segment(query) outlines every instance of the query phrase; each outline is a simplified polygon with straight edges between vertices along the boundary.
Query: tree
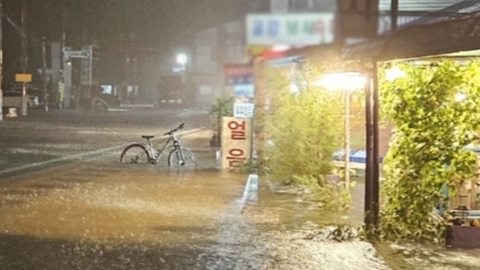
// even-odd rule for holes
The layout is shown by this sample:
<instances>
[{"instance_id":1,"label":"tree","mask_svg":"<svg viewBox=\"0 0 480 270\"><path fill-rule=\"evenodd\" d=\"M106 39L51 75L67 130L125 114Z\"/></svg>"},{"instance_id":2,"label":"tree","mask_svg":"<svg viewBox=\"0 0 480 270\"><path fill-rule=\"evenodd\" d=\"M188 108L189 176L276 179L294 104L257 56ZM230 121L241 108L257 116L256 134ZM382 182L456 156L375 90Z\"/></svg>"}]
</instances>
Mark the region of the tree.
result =
<instances>
[{"instance_id":1,"label":"tree","mask_svg":"<svg viewBox=\"0 0 480 270\"><path fill-rule=\"evenodd\" d=\"M268 90L269 108L263 119L255 120L260 123L264 123L265 136L268 141L262 150L260 158L265 164L271 180L281 184L296 184L308 186L327 207L347 207L349 200L349 189L345 188L344 181L336 185L327 181L326 176L333 173L332 157L334 152L342 148L344 131L343 127L344 111L343 95L342 91L333 91L316 85L315 83L322 75L321 71L307 65L302 70L295 79L282 76L277 72L269 72ZM296 87L292 87L291 80L296 81Z\"/></svg>"},{"instance_id":2,"label":"tree","mask_svg":"<svg viewBox=\"0 0 480 270\"><path fill-rule=\"evenodd\" d=\"M464 150L466 146L477 141L480 122L480 63L474 62L460 64L450 61L443 61L437 64L421 66L411 63L397 64L398 68L403 71L404 76L392 81L386 79L386 70L382 71L380 83L382 112L386 120L394 124L395 128L389 151L385 159L384 167L386 178L382 185L386 200L381 212L381 226L384 236L395 240L402 239L421 241L441 241L444 226L431 218L432 211L437 204L449 200L441 191L447 188L451 194L455 194L457 182L473 177L476 160L475 153Z\"/></svg>"}]
</instances>

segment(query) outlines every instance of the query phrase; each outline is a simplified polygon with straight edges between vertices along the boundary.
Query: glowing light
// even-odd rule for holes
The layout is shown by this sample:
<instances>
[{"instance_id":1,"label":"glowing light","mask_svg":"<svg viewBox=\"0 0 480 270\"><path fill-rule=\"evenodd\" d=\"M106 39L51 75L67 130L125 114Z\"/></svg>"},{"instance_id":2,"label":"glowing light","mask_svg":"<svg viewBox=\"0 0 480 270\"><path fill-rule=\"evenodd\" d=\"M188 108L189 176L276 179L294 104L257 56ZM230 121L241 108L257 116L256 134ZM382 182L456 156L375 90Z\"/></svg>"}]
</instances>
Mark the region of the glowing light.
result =
<instances>
[{"instance_id":1,"label":"glowing light","mask_svg":"<svg viewBox=\"0 0 480 270\"><path fill-rule=\"evenodd\" d=\"M282 52L287 51L291 49L291 46L287 45L274 45L272 49L270 49L274 52Z\"/></svg>"},{"instance_id":2,"label":"glowing light","mask_svg":"<svg viewBox=\"0 0 480 270\"><path fill-rule=\"evenodd\" d=\"M467 95L462 93L459 93L455 95L455 99L457 102L461 102L465 100L467 97Z\"/></svg>"},{"instance_id":3,"label":"glowing light","mask_svg":"<svg viewBox=\"0 0 480 270\"><path fill-rule=\"evenodd\" d=\"M395 81L396 80L405 77L405 72L398 67L397 65L386 70L386 79L391 82Z\"/></svg>"},{"instance_id":4,"label":"glowing light","mask_svg":"<svg viewBox=\"0 0 480 270\"><path fill-rule=\"evenodd\" d=\"M325 88L334 90L339 89L343 89L352 90L359 89L365 87L366 79L359 73L330 73L323 76L320 80L313 82L313 86L320 86Z\"/></svg>"},{"instance_id":5,"label":"glowing light","mask_svg":"<svg viewBox=\"0 0 480 270\"><path fill-rule=\"evenodd\" d=\"M293 93L298 93L300 91L298 86L294 83L291 83L290 86L290 91Z\"/></svg>"},{"instance_id":6,"label":"glowing light","mask_svg":"<svg viewBox=\"0 0 480 270\"><path fill-rule=\"evenodd\" d=\"M188 61L188 56L185 54L178 54L176 58L177 63L181 65L186 65L186 64Z\"/></svg>"}]
</instances>

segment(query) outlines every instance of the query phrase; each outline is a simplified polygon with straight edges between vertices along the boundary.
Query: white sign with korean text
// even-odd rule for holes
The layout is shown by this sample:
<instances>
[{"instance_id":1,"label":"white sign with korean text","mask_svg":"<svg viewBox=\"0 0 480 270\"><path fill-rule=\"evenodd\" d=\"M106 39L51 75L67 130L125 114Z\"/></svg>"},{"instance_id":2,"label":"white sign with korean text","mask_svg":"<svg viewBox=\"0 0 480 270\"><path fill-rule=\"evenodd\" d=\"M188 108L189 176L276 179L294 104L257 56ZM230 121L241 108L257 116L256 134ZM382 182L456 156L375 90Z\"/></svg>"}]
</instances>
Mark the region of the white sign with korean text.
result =
<instances>
[{"instance_id":1,"label":"white sign with korean text","mask_svg":"<svg viewBox=\"0 0 480 270\"><path fill-rule=\"evenodd\" d=\"M234 103L234 117L239 118L253 118L254 114L255 104L253 103Z\"/></svg>"},{"instance_id":2,"label":"white sign with korean text","mask_svg":"<svg viewBox=\"0 0 480 270\"><path fill-rule=\"evenodd\" d=\"M335 19L334 12L327 12L323 13L282 14L248 14L246 19L247 45L262 45L271 46L278 45L301 46L306 46L333 43L335 30L334 31Z\"/></svg>"},{"instance_id":3,"label":"white sign with korean text","mask_svg":"<svg viewBox=\"0 0 480 270\"><path fill-rule=\"evenodd\" d=\"M85 50L80 50L82 51L65 51L66 56L70 58L83 58L85 59L90 57L91 53L89 51Z\"/></svg>"},{"instance_id":4,"label":"white sign with korean text","mask_svg":"<svg viewBox=\"0 0 480 270\"><path fill-rule=\"evenodd\" d=\"M222 169L232 169L241 165L246 161L251 158L252 144L252 119L229 117L224 117L222 120L222 155L221 153L222 161Z\"/></svg>"}]
</instances>

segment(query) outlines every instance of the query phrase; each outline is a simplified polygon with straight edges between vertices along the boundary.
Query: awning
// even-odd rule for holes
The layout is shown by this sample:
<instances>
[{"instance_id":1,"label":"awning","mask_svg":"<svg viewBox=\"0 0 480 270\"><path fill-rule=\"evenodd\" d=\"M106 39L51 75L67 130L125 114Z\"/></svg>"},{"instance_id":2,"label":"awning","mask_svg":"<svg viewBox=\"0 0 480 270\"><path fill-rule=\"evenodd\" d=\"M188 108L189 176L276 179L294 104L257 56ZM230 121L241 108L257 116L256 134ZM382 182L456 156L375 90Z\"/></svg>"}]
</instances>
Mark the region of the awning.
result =
<instances>
[{"instance_id":1,"label":"awning","mask_svg":"<svg viewBox=\"0 0 480 270\"><path fill-rule=\"evenodd\" d=\"M371 59L379 61L387 61L397 59L406 59L415 58L480 49L480 13L466 15L467 17L427 24L413 26L404 28L388 36L371 41L347 47L342 52L342 58L346 60L350 60Z\"/></svg>"}]
</instances>

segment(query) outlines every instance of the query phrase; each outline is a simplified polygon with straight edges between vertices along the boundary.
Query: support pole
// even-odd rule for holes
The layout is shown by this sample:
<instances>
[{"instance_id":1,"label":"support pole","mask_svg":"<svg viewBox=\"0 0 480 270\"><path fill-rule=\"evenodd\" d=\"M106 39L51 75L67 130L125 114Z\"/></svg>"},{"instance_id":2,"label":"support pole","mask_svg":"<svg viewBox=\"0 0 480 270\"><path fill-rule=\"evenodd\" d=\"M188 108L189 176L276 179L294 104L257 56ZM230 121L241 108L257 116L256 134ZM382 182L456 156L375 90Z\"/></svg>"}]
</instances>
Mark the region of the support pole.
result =
<instances>
[{"instance_id":1,"label":"support pole","mask_svg":"<svg viewBox=\"0 0 480 270\"><path fill-rule=\"evenodd\" d=\"M391 32L395 32L397 30L398 26L398 22L399 4L399 0L391 0Z\"/></svg>"},{"instance_id":2,"label":"support pole","mask_svg":"<svg viewBox=\"0 0 480 270\"><path fill-rule=\"evenodd\" d=\"M42 41L42 82L43 86L44 106L45 111L48 112L49 110L47 87L46 76L46 70L47 66L46 61L46 38L44 37Z\"/></svg>"},{"instance_id":3,"label":"support pole","mask_svg":"<svg viewBox=\"0 0 480 270\"><path fill-rule=\"evenodd\" d=\"M370 77L366 84L365 95L365 99L366 107L365 105L366 129L366 149L367 153L366 158L365 186L364 203L364 220L367 230L371 228L371 227L374 222L372 215L372 199L373 167L372 159L373 149L373 122L372 107L373 103L372 94L372 88L373 82L372 73L370 73Z\"/></svg>"},{"instance_id":4,"label":"support pole","mask_svg":"<svg viewBox=\"0 0 480 270\"><path fill-rule=\"evenodd\" d=\"M370 74L370 79L366 87L366 141L367 159L365 185L365 224L368 229L379 228L379 167L379 97L378 90L377 63L374 61Z\"/></svg>"},{"instance_id":5,"label":"support pole","mask_svg":"<svg viewBox=\"0 0 480 270\"><path fill-rule=\"evenodd\" d=\"M60 66L61 74L60 81L63 82L63 99L58 101L61 108L70 108L71 91L70 88L71 84L67 81L66 77L67 59L65 51L66 43L66 23L67 17L66 0L63 0L62 5L62 30L61 53L61 57Z\"/></svg>"},{"instance_id":6,"label":"support pole","mask_svg":"<svg viewBox=\"0 0 480 270\"><path fill-rule=\"evenodd\" d=\"M2 38L3 34L2 29L3 13L2 0L0 0L0 121L4 120L3 119L3 108L2 110L3 104L3 94L1 84L2 86L3 76L2 77L3 72L2 68L3 66L3 48L2 44L3 40Z\"/></svg>"},{"instance_id":7,"label":"support pole","mask_svg":"<svg viewBox=\"0 0 480 270\"><path fill-rule=\"evenodd\" d=\"M379 213L380 207L380 202L379 198L380 194L380 168L379 145L379 110L380 106L379 101L379 86L378 77L377 62L375 62L373 69L373 84L372 91L373 105L372 109L373 113L373 150L372 157L373 161L372 180L372 210L374 217L373 221L376 228L379 229L380 217Z\"/></svg>"},{"instance_id":8,"label":"support pole","mask_svg":"<svg viewBox=\"0 0 480 270\"><path fill-rule=\"evenodd\" d=\"M27 7L26 0L22 0L21 17L21 57L20 61L22 74L27 74L28 60L28 47L27 24ZM21 110L20 115L25 116L28 114L28 108L26 88L27 87L26 82L22 82L22 97Z\"/></svg>"},{"instance_id":9,"label":"support pole","mask_svg":"<svg viewBox=\"0 0 480 270\"><path fill-rule=\"evenodd\" d=\"M265 72L265 62L263 56L255 56L253 61L254 69L254 74L255 86L254 90L255 104L255 110L253 122L253 129L252 152L252 158L262 158L262 154L261 150L265 144L265 137L264 130L265 126L266 104L267 99L266 95L264 82L265 82L264 76Z\"/></svg>"},{"instance_id":10,"label":"support pole","mask_svg":"<svg viewBox=\"0 0 480 270\"><path fill-rule=\"evenodd\" d=\"M347 89L344 90L345 100L345 127L344 125L345 138L344 145L345 143L344 149L345 153L344 155L345 159L344 168L344 175L345 183L347 190L350 186L350 91Z\"/></svg>"},{"instance_id":11,"label":"support pole","mask_svg":"<svg viewBox=\"0 0 480 270\"><path fill-rule=\"evenodd\" d=\"M22 32L21 41L21 68L24 75L27 71L28 63L28 47L27 26L27 7L26 0L22 0L21 19L21 28Z\"/></svg>"}]
</instances>

